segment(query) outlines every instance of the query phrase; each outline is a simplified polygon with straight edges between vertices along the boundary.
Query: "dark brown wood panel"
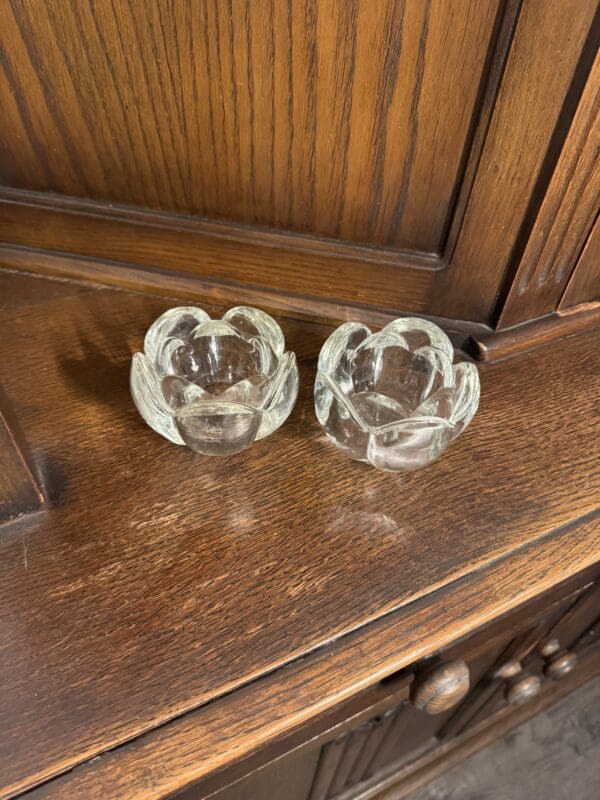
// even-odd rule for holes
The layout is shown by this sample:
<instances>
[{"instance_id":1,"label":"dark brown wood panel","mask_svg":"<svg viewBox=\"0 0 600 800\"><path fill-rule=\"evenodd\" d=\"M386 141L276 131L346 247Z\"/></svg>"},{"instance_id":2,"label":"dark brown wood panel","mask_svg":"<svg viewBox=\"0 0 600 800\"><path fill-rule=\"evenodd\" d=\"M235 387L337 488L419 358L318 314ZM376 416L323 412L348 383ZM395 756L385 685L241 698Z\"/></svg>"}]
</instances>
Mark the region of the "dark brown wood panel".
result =
<instances>
[{"instance_id":1,"label":"dark brown wood panel","mask_svg":"<svg viewBox=\"0 0 600 800\"><path fill-rule=\"evenodd\" d=\"M493 360L505 357L526 349L532 349L559 339L598 325L600 318L600 303L587 303L570 309L565 309L527 323L493 333L476 334L471 340L465 343L465 349L478 360Z\"/></svg>"},{"instance_id":2,"label":"dark brown wood panel","mask_svg":"<svg viewBox=\"0 0 600 800\"><path fill-rule=\"evenodd\" d=\"M54 301L51 314L41 303L17 303L17 311L4 313L0 328L5 381L29 443L58 489L42 520L30 517L26 560L21 531L8 529L1 538L0 619L22 621L2 628L2 667L8 689L1 702L3 786L22 787L165 721L505 555L597 507L599 492L595 400L597 332L506 362L482 367L482 408L471 427L441 460L424 472L400 477L378 472L348 460L327 444L314 417L312 395L315 357L330 328L282 319L289 346L299 357L302 379L301 397L290 421L276 434L232 460L202 459L159 438L140 421L127 392L129 361L150 321L173 302L114 290L100 289ZM43 296L49 281L32 277Z\"/></svg>"},{"instance_id":3,"label":"dark brown wood panel","mask_svg":"<svg viewBox=\"0 0 600 800\"><path fill-rule=\"evenodd\" d=\"M460 181L499 5L498 0L286 0L255 3L248 0L189 1L135 0L89 4L66 0L13 1L2 6L2 40L3 66L0 101L6 112L0 127L3 152L1 180L13 186L325 236L332 238L428 252L440 252Z\"/></svg>"}]
</instances>

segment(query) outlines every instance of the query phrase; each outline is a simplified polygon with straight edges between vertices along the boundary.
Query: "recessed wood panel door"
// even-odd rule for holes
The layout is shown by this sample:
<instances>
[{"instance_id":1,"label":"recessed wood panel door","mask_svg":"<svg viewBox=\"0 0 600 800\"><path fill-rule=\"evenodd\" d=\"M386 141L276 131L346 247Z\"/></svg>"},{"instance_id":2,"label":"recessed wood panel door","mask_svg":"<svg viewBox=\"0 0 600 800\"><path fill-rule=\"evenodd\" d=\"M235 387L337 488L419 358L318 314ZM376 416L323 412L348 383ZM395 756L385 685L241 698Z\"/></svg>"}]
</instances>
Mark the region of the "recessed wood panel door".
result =
<instances>
[{"instance_id":1,"label":"recessed wood panel door","mask_svg":"<svg viewBox=\"0 0 600 800\"><path fill-rule=\"evenodd\" d=\"M503 296L560 153L589 74L595 4L569 0L129 0L11 0L0 5L0 241L185 272L215 280L240 282L273 291L381 308L489 322Z\"/></svg>"},{"instance_id":2,"label":"recessed wood panel door","mask_svg":"<svg viewBox=\"0 0 600 800\"><path fill-rule=\"evenodd\" d=\"M260 0L198 1L128 0L122 2L82 3L72 0L18 1L6 7L4 47L8 70L2 105L9 110L4 146L11 156L2 162L2 179L13 186L320 235L342 240L439 253L455 196L460 187L470 131L479 111L478 93L486 67L499 0ZM26 113L18 101L30 97Z\"/></svg>"}]
</instances>

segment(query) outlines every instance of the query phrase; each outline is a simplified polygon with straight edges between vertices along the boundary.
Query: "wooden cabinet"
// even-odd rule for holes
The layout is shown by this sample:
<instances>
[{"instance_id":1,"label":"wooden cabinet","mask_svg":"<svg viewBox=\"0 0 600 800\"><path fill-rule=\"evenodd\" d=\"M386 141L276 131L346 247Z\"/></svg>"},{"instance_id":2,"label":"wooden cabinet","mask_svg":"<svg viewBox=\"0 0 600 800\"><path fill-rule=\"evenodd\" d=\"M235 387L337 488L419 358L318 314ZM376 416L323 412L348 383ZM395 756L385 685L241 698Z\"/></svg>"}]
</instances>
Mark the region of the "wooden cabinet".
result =
<instances>
[{"instance_id":1,"label":"wooden cabinet","mask_svg":"<svg viewBox=\"0 0 600 800\"><path fill-rule=\"evenodd\" d=\"M5 67L0 77L0 145L5 156L0 163L0 242L51 250L45 269L140 287L174 284L198 292L194 277L213 282L223 291L234 281L237 292L307 314L340 318L358 307L365 317L380 318L381 313L416 312L469 323L474 334L554 313L598 209L596 151L598 138L595 3L578 0L286 0L274 3L216 0L131 0L89 8L74 0L39 1L34 5L17 0L1 7L0 46ZM99 262L64 260L63 253L78 254Z\"/></svg>"},{"instance_id":2,"label":"wooden cabinet","mask_svg":"<svg viewBox=\"0 0 600 800\"><path fill-rule=\"evenodd\" d=\"M388 789L398 775L395 798L402 796L402 786L422 765L425 758L431 764L437 750L446 750L477 726L483 729L494 725L495 719L541 697L554 682L575 674L581 657L598 645L597 637L600 624L600 586L590 583L560 598L539 600L441 651L423 663L415 665L415 675L407 671L384 682L379 691L389 695L377 702L377 689L370 690L336 710L332 724L315 722L304 743L214 796L220 800L270 800L275 797L297 800L329 800L379 796L377 786ZM181 800L199 800L206 795L193 789L181 796ZM437 706L428 705L425 697L433 697ZM470 686L462 685L466 673Z\"/></svg>"},{"instance_id":3,"label":"wooden cabinet","mask_svg":"<svg viewBox=\"0 0 600 800\"><path fill-rule=\"evenodd\" d=\"M317 800L375 796L385 785L403 790L428 770L509 726L594 673L598 595L586 587L598 562L598 374L600 58L597 2L584 0L17 0L0 3L0 544L0 731L0 797L33 800L157 800L177 796L226 800ZM481 362L482 406L469 430L434 465L400 479L347 460L327 444L314 416L313 387L319 349L339 322L356 319L375 327L404 314L430 317L448 331L455 346ZM131 359L151 321L171 306L193 303L219 317L234 304L262 307L277 316L301 372L298 404L280 431L230 460L201 461L154 435L135 413L127 387Z\"/></svg>"}]
</instances>

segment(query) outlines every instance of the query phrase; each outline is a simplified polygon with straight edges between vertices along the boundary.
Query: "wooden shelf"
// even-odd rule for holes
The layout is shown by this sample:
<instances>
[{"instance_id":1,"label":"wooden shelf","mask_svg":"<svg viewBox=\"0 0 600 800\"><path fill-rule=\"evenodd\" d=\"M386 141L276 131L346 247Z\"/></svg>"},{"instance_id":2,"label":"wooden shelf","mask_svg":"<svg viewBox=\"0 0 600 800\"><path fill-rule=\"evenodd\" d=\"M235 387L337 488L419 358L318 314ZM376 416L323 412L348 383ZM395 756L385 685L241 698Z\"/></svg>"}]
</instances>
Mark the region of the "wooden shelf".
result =
<instances>
[{"instance_id":1,"label":"wooden shelf","mask_svg":"<svg viewBox=\"0 0 600 800\"><path fill-rule=\"evenodd\" d=\"M379 678L409 664L598 561L599 423L597 414L599 333L592 331L481 368L483 402L471 427L441 460L423 472L405 476L380 473L344 458L323 437L311 407L315 357L329 330L325 325L281 319L289 347L299 356L302 385L296 410L278 433L232 459L203 459L158 437L140 420L128 394L128 365L150 322L174 301L129 292L2 272L0 276L2 382L23 430L48 500L43 509L0 528L0 611L4 691L0 705L1 797L8 797L83 764L34 794L40 797L69 797L133 799L130 753L150 771L144 800L206 775ZM91 776L85 762L112 747ZM191 742L174 759L174 741Z\"/></svg>"}]
</instances>

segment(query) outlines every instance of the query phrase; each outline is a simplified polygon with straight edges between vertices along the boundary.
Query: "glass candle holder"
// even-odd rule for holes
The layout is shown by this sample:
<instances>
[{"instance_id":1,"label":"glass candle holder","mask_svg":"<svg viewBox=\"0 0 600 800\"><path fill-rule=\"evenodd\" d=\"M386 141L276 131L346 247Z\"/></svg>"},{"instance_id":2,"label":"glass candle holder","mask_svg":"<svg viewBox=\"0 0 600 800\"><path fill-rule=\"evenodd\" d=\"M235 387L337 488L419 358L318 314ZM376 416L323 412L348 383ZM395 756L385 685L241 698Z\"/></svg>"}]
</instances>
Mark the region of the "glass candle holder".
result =
<instances>
[{"instance_id":1,"label":"glass candle holder","mask_svg":"<svg viewBox=\"0 0 600 800\"><path fill-rule=\"evenodd\" d=\"M273 318L258 309L240 306L231 309L219 320L214 320L199 307L179 307L168 310L154 322L145 335L144 352L133 354L130 376L131 393L140 415L151 428L175 444L188 446L196 452L207 455L230 455L273 433L287 418L296 400L299 380L295 353L285 351L284 335Z\"/></svg>"},{"instance_id":2,"label":"glass candle holder","mask_svg":"<svg viewBox=\"0 0 600 800\"><path fill-rule=\"evenodd\" d=\"M398 472L414 471L431 463L455 440L471 421L478 407L480 392L479 376L474 364L467 362L453 364L454 350L446 334L433 323L418 318L404 318L393 321L376 334L359 322L344 323L327 339L320 352L314 395L316 415L326 434L337 447L354 459L369 463L379 469Z\"/></svg>"}]
</instances>

